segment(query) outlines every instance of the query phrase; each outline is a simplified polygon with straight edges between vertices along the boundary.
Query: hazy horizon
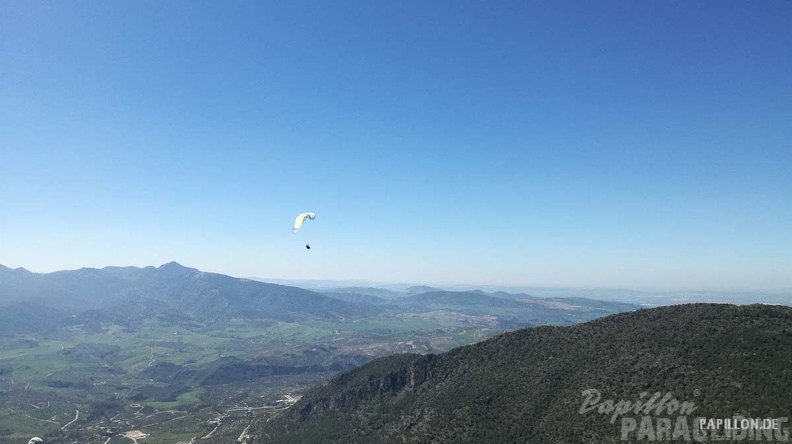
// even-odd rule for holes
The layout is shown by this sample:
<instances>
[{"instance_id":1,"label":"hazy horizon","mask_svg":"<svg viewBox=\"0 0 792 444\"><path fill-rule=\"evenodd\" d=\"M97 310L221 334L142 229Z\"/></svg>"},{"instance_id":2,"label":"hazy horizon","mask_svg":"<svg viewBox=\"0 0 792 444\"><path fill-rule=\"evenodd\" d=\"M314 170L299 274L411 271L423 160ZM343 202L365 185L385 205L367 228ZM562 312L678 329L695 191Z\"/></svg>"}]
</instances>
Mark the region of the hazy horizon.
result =
<instances>
[{"instance_id":1,"label":"hazy horizon","mask_svg":"<svg viewBox=\"0 0 792 444\"><path fill-rule=\"evenodd\" d=\"M792 2L637 2L397 2L197 3L177 0L170 2L16 2L4 4L0 32L0 263L41 271L124 265L146 266L174 261L199 269L236 276L275 276L292 280L357 279L379 282L591 288L747 290L792 289L792 62ZM290 232L295 215L310 210L318 215L297 234Z\"/></svg>"},{"instance_id":2,"label":"hazy horizon","mask_svg":"<svg viewBox=\"0 0 792 444\"><path fill-rule=\"evenodd\" d=\"M776 294L792 296L792 288L780 287L750 288L700 288L678 287L648 288L605 286L579 286L559 284L528 283L522 284L505 284L494 282L406 281L369 280L356 278L340 279L294 279L269 276L237 275L199 267L178 261L168 261L160 264L138 265L117 265L89 266L65 269L43 270L32 269L28 267L12 265L0 262L0 266L4 266L13 269L21 268L33 273L44 274L66 271L76 271L82 269L100 269L108 267L132 267L141 268L152 267L156 268L169 263L175 262L187 268L193 268L202 272L222 274L236 278L255 280L285 285L299 286L308 284L313 289L327 289L347 287L366 286L390 289L402 289L412 286L423 286L436 287L448 290L471 290L476 289L494 291L512 291L516 292L532 290L562 290L598 292L602 291L646 293L693 293L697 292L716 293Z\"/></svg>"}]
</instances>

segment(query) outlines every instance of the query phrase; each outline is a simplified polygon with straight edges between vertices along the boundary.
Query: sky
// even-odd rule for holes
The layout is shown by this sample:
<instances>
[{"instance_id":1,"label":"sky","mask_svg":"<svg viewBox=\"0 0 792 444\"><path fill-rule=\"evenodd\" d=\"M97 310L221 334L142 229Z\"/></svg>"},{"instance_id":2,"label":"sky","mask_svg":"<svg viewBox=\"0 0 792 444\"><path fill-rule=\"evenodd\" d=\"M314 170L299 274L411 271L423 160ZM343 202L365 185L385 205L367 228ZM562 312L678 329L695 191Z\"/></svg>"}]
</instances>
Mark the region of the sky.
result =
<instances>
[{"instance_id":1,"label":"sky","mask_svg":"<svg viewBox=\"0 0 792 444\"><path fill-rule=\"evenodd\" d=\"M392 282L666 289L792 289L792 1L742 1L348 1L167 1L61 2L0 0L0 264L41 272L113 265L154 266L173 261L203 270L238 276L292 279L357 279ZM295 215L308 210L318 215L297 234L290 232Z\"/></svg>"}]
</instances>

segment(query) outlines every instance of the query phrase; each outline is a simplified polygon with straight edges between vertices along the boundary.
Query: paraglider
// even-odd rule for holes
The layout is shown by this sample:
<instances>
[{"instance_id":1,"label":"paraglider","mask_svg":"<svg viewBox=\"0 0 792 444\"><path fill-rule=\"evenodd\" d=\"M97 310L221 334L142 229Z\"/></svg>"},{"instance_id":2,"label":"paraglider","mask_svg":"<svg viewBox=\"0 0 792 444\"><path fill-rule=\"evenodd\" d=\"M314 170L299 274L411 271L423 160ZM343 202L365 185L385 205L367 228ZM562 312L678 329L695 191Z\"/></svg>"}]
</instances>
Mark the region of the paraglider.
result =
<instances>
[{"instance_id":1,"label":"paraglider","mask_svg":"<svg viewBox=\"0 0 792 444\"><path fill-rule=\"evenodd\" d=\"M314 220L316 216L315 213L306 212L308 213L302 213L297 216L294 223L293 228L293 233L295 234L299 231L306 219ZM305 247L309 251L311 248L310 244L306 244Z\"/></svg>"}]
</instances>

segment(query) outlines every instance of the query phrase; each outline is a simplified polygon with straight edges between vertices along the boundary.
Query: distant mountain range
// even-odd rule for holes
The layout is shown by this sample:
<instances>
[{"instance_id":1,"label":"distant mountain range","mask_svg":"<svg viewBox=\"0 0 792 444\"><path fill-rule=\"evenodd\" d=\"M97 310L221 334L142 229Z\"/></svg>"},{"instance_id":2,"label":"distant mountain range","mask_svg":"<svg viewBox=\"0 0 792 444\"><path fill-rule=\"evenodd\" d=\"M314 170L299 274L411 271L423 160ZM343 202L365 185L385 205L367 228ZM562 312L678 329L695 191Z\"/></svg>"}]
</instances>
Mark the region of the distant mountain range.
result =
<instances>
[{"instance_id":1,"label":"distant mountain range","mask_svg":"<svg viewBox=\"0 0 792 444\"><path fill-rule=\"evenodd\" d=\"M110 323L131 328L145 320L156 319L181 326L231 319L249 319L304 323L312 321L345 322L382 315L443 313L473 317L474 322L482 321L481 316L492 316L492 322L484 322L486 326L508 329L540 324L569 324L592 319L607 314L636 309L635 305L586 299L538 298L528 294L488 293L481 291L453 292L426 286L413 286L399 291L370 287L348 287L315 291L204 272L172 262L156 267L107 267L100 269L91 268L42 274L0 266L0 319L9 319L0 334L47 331L73 323ZM38 325L37 319L47 319L46 328ZM36 315L38 309L47 314L43 318Z\"/></svg>"},{"instance_id":2,"label":"distant mountain range","mask_svg":"<svg viewBox=\"0 0 792 444\"><path fill-rule=\"evenodd\" d=\"M488 293L530 294L537 297L581 298L630 303L649 307L667 305L698 302L728 303L741 304L762 303L792 305L792 288L784 288L749 291L745 290L638 290L618 288L577 288L526 286L484 285L475 286L467 285L449 284L441 286L443 290L460 292L481 291ZM256 280L296 286L317 291L337 291L367 294L387 298L408 295L410 288L437 288L407 283L399 284L361 281L305 280L287 280L250 278ZM381 292L376 295L373 291ZM384 289L388 293L381 293Z\"/></svg>"},{"instance_id":3,"label":"distant mountain range","mask_svg":"<svg viewBox=\"0 0 792 444\"><path fill-rule=\"evenodd\" d=\"M312 319L330 321L372 314L372 309L299 288L266 283L203 272L173 262L157 267L108 267L100 269L84 269L43 274L33 273L23 269L0 268L0 306L5 305L34 302L57 309L67 314L77 315L91 309L95 315L104 307L128 306L128 301L134 301L132 314L137 313L141 316L150 316L157 312L177 311L164 315L178 318L178 313L200 320L239 318L272 319L287 322Z\"/></svg>"},{"instance_id":4,"label":"distant mountain range","mask_svg":"<svg viewBox=\"0 0 792 444\"><path fill-rule=\"evenodd\" d=\"M636 442L637 425L647 417L653 434L658 429L658 418L668 418L673 428L681 415L691 428L694 418L732 418L734 414L752 418L792 417L792 308L766 305L738 306L714 304L691 304L621 313L571 327L541 327L519 330L439 355L398 355L382 358L337 376L306 393L299 402L278 418L253 422L245 431L257 442L297 443L402 442L472 443L493 442L596 443L621 441L622 416L632 421L633 431L627 441ZM637 414L631 411L614 416L612 405L620 400L648 402L655 392L675 399L677 408ZM682 402L696 410L686 416L678 411ZM220 442L238 431L232 430L210 442ZM597 410L607 400L611 400L611 410Z\"/></svg>"}]
</instances>

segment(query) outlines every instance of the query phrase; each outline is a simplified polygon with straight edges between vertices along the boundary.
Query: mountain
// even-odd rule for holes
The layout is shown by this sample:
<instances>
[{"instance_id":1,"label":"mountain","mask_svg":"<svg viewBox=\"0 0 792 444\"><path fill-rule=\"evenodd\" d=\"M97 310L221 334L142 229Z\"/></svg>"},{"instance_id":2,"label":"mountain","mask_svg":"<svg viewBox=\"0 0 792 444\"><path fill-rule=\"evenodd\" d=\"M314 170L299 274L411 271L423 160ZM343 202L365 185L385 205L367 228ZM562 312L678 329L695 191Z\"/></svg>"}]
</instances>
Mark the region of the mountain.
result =
<instances>
[{"instance_id":1,"label":"mountain","mask_svg":"<svg viewBox=\"0 0 792 444\"><path fill-rule=\"evenodd\" d=\"M62 271L46 274L33 273L23 269L14 270L4 267L0 271L0 306L22 301L26 302L35 301L66 311L75 313L84 309L93 308L95 303L109 296L121 295L128 282L97 269L84 269L69 271Z\"/></svg>"},{"instance_id":2,"label":"mountain","mask_svg":"<svg viewBox=\"0 0 792 444\"><path fill-rule=\"evenodd\" d=\"M286 413L274 419L254 421L246 431L258 442L298 443L395 442L493 442L596 443L621 441L622 418L642 424L647 416L651 428L659 427L659 418L668 418L677 431L679 416L691 428L694 417L729 418L737 414L751 418L792 417L792 311L792 307L759 305L691 304L621 313L570 327L538 327L516 331L438 355L393 355L337 376L310 390ZM648 403L654 393L660 393L653 405L660 405L658 398L667 394L674 400L646 414L627 410L621 415L611 413L605 400ZM605 405L604 413L583 406ZM596 399L595 392L601 395L600 404L584 401ZM684 416L679 413L680 405L686 409Z\"/></svg>"},{"instance_id":3,"label":"mountain","mask_svg":"<svg viewBox=\"0 0 792 444\"><path fill-rule=\"evenodd\" d=\"M163 302L143 297L139 295L129 295L127 296L102 302L101 307L85 311L74 317L76 323L88 325L93 325L96 332L101 331L101 323L110 323L125 327L133 331L144 322L150 320L155 320L169 325L189 328L194 327L194 321L191 317ZM123 311L117 308L124 307Z\"/></svg>"},{"instance_id":4,"label":"mountain","mask_svg":"<svg viewBox=\"0 0 792 444\"><path fill-rule=\"evenodd\" d=\"M72 314L95 309L117 300L148 300L146 308L139 305L133 311L151 314L156 301L163 310L172 310L166 316L176 316L174 310L193 318L204 321L237 318L271 319L286 322L311 319L329 321L343 320L378 313L375 308L351 303L303 289L236 278L214 273L207 273L172 262L158 267L108 267L101 269L84 269L43 274L33 273L23 270L0 269L0 306L33 301Z\"/></svg>"},{"instance_id":5,"label":"mountain","mask_svg":"<svg viewBox=\"0 0 792 444\"><path fill-rule=\"evenodd\" d=\"M430 292L440 292L446 290L439 288L427 286L421 285L423 286L413 286L405 289L404 291L409 294L418 294Z\"/></svg>"},{"instance_id":6,"label":"mountain","mask_svg":"<svg viewBox=\"0 0 792 444\"><path fill-rule=\"evenodd\" d=\"M71 323L71 318L63 312L34 302L35 303L17 303L0 307L0 337L9 337L17 335L36 334L48 334Z\"/></svg>"},{"instance_id":7,"label":"mountain","mask_svg":"<svg viewBox=\"0 0 792 444\"><path fill-rule=\"evenodd\" d=\"M337 299L349 302L360 304L368 304L375 305L384 304L388 302L386 299L372 295L356 293L336 292L321 292L325 295Z\"/></svg>"},{"instance_id":8,"label":"mountain","mask_svg":"<svg viewBox=\"0 0 792 444\"><path fill-rule=\"evenodd\" d=\"M338 294L356 294L373 296L384 299L390 299L404 296L406 294L386 289L374 287L341 287L328 290L322 292Z\"/></svg>"}]
</instances>

